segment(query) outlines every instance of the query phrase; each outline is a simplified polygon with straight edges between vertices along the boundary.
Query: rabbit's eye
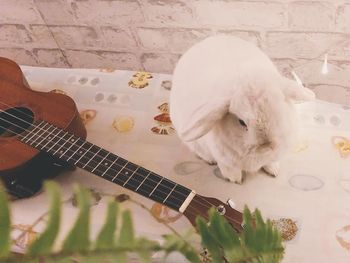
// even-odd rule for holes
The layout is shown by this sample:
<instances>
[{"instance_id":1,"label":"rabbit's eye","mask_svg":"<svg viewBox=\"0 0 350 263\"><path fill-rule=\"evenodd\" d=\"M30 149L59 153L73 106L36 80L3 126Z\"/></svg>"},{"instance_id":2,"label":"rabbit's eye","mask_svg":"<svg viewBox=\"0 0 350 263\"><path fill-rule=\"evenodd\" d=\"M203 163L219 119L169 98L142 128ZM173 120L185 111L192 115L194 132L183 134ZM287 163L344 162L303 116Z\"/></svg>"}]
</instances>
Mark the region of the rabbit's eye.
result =
<instances>
[{"instance_id":1,"label":"rabbit's eye","mask_svg":"<svg viewBox=\"0 0 350 263\"><path fill-rule=\"evenodd\" d=\"M247 128L247 126L245 122L241 119L239 119L239 121L240 125L246 128Z\"/></svg>"}]
</instances>

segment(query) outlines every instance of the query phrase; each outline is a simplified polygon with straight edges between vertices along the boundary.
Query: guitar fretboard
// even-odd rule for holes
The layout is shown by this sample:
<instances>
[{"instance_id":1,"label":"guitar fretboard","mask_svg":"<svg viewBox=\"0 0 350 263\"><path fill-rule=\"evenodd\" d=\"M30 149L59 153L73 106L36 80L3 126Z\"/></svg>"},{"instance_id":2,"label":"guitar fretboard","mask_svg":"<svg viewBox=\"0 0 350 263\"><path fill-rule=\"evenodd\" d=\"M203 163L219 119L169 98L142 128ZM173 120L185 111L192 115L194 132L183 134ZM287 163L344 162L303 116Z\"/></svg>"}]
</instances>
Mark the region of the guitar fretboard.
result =
<instances>
[{"instance_id":1,"label":"guitar fretboard","mask_svg":"<svg viewBox=\"0 0 350 263\"><path fill-rule=\"evenodd\" d=\"M42 120L41 122L33 126L23 133L21 141L41 151L44 151L58 158L68 162L101 177L144 196L178 211L187 198L190 194L191 190L172 181L124 159L114 154L57 127Z\"/></svg>"}]
</instances>

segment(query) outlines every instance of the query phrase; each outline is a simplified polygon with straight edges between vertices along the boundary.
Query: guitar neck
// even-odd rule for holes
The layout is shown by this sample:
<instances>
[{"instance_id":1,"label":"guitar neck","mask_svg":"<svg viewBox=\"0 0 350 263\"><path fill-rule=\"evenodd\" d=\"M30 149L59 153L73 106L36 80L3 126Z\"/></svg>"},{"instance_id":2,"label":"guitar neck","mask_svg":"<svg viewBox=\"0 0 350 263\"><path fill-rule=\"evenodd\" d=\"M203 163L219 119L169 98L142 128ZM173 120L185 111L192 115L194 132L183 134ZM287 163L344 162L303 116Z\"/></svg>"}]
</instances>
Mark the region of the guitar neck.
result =
<instances>
[{"instance_id":1,"label":"guitar neck","mask_svg":"<svg viewBox=\"0 0 350 263\"><path fill-rule=\"evenodd\" d=\"M27 130L22 134L21 141L41 151L44 151L51 155L90 172L100 177L137 193L145 197L167 206L179 212L183 213L195 195L193 191L153 172L126 160L104 149L63 130L45 121L41 121Z\"/></svg>"}]
</instances>

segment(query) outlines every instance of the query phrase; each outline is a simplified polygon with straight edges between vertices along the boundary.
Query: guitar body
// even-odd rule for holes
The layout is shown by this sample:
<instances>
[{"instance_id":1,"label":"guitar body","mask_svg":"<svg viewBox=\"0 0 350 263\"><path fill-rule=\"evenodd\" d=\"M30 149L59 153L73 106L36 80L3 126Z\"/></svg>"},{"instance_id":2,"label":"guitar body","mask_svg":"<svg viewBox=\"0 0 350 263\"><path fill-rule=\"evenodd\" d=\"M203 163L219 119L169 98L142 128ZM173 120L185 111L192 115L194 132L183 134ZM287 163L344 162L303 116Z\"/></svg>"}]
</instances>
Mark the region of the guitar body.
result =
<instances>
[{"instance_id":1,"label":"guitar body","mask_svg":"<svg viewBox=\"0 0 350 263\"><path fill-rule=\"evenodd\" d=\"M19 66L12 61L4 58L0 58L0 114L12 114L16 109L26 112L24 116L27 120L31 124L39 120L44 120L53 124L60 128L72 133L75 135L84 139L86 138L86 130L80 118L79 113L73 100L67 96L60 94L39 92L31 90ZM41 183L43 179L55 176L60 171L70 168L68 164L48 155L47 154L20 142L16 136L4 132L0 134L0 177L4 182L9 192L17 197L27 197L38 191L41 187Z\"/></svg>"}]
</instances>

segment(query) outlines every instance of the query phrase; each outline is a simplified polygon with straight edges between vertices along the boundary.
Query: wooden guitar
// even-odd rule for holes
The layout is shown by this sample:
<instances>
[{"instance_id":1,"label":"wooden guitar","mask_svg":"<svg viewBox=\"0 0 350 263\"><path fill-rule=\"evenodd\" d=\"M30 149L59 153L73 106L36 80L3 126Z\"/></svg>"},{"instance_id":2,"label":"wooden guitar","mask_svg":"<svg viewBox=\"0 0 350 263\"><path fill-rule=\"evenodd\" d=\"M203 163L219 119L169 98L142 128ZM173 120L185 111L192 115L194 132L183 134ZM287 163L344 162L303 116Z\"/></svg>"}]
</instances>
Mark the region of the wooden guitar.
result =
<instances>
[{"instance_id":1,"label":"wooden guitar","mask_svg":"<svg viewBox=\"0 0 350 263\"><path fill-rule=\"evenodd\" d=\"M208 218L208 211L211 207L215 207L219 213L227 219L237 232L242 230L242 213L217 199L199 195L194 191L133 163L117 155L86 141L86 131L74 102L70 97L60 94L39 92L31 90L19 66L14 62L4 58L0 58L0 176L9 192L19 197L29 197L32 193L28 185L38 177L43 178L46 173L54 175L63 167L76 166L96 175L164 205L185 215L194 226L197 215Z\"/></svg>"}]
</instances>

